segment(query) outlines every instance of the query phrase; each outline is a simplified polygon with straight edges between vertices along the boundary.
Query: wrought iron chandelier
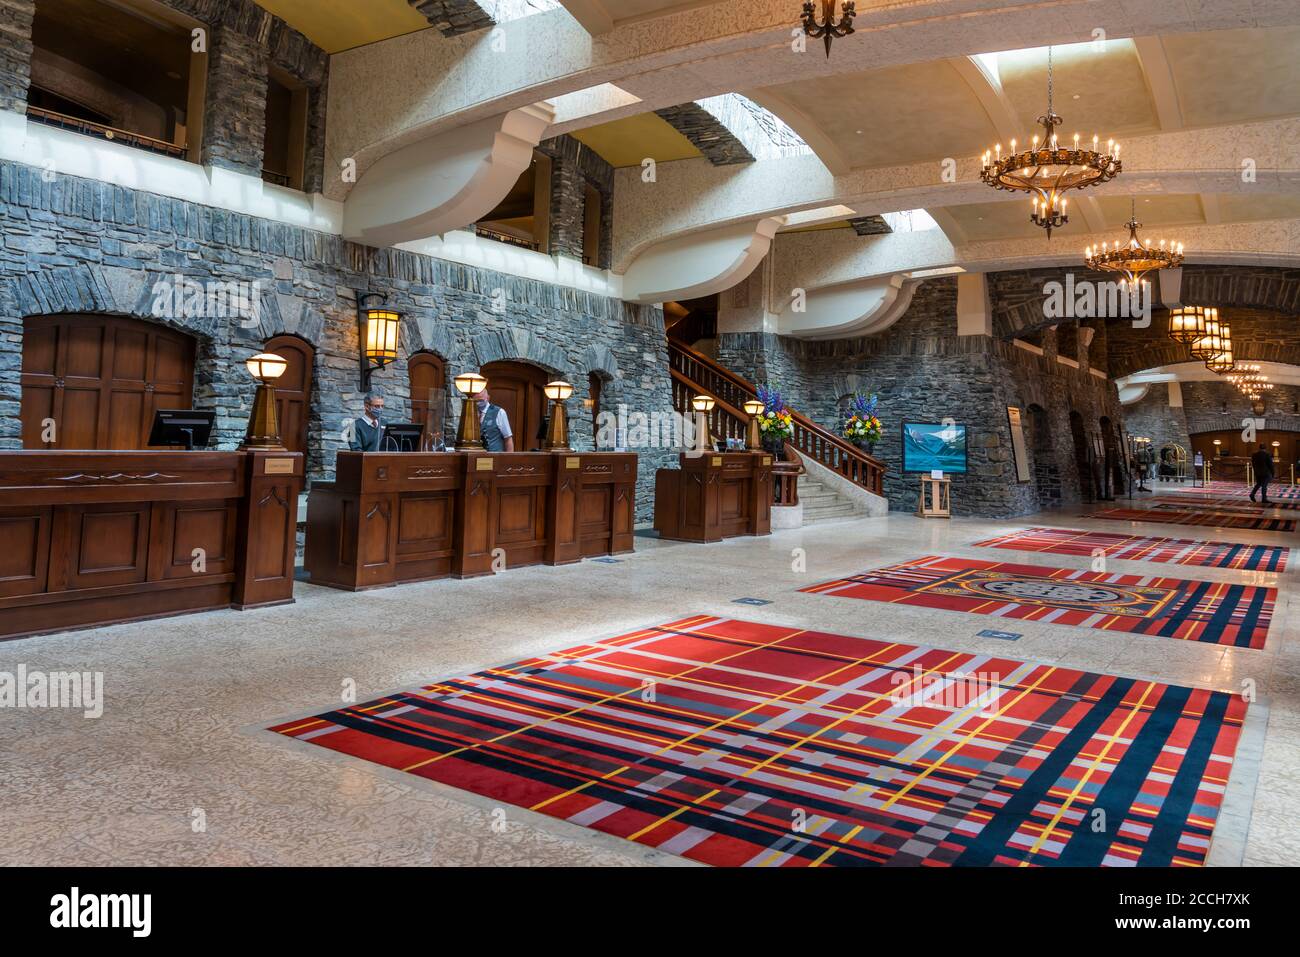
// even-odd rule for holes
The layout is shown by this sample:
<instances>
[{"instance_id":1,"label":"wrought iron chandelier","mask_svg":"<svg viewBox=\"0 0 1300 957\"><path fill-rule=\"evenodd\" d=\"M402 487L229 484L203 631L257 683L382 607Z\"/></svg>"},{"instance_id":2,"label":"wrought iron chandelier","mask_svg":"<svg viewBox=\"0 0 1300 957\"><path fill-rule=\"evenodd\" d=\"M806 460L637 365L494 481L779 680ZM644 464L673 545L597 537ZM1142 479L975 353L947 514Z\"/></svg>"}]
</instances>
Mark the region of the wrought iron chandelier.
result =
<instances>
[{"instance_id":1,"label":"wrought iron chandelier","mask_svg":"<svg viewBox=\"0 0 1300 957\"><path fill-rule=\"evenodd\" d=\"M1130 283L1137 283L1146 272L1180 266L1183 261L1183 244L1161 239L1156 246L1149 239L1144 243L1138 239L1137 230L1143 225L1136 221L1134 200L1130 219L1125 225L1130 234L1127 242L1110 247L1107 241L1101 247L1091 246L1085 247L1085 264L1092 269L1122 273Z\"/></svg>"},{"instance_id":2,"label":"wrought iron chandelier","mask_svg":"<svg viewBox=\"0 0 1300 957\"><path fill-rule=\"evenodd\" d=\"M1122 170L1119 145L1108 139L1105 153L1099 151L1099 137L1094 135L1091 147L1081 146L1079 134L1074 134L1072 147L1060 146L1057 129L1064 121L1054 112L1052 50L1048 47L1048 89L1047 112L1036 119L1044 130L1042 138L1035 134L1028 149L1019 150L1015 138L1010 143L1010 152L1004 157L1001 144L983 154L981 180L996 189L1026 192L1035 196L1031 222L1046 229L1049 240L1053 229L1068 223L1066 191L1108 182Z\"/></svg>"},{"instance_id":3,"label":"wrought iron chandelier","mask_svg":"<svg viewBox=\"0 0 1300 957\"><path fill-rule=\"evenodd\" d=\"M808 0L803 4L802 23L805 34L814 39L823 39L828 59L833 39L846 37L854 32L852 22L856 15L855 2L848 0L841 5L841 18L836 23L833 12L834 0L821 0L822 22L818 22L815 11L816 5L812 0Z\"/></svg>"}]
</instances>

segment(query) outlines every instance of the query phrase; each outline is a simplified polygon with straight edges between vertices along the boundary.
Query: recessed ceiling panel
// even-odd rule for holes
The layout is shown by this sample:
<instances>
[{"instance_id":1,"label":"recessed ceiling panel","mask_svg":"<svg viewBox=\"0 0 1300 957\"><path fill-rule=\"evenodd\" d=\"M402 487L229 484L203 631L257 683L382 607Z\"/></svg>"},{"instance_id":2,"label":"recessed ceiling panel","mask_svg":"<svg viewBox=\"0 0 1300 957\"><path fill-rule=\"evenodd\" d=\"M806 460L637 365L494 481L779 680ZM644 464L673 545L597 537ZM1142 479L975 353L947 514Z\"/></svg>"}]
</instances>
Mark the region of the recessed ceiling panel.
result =
<instances>
[{"instance_id":1,"label":"recessed ceiling panel","mask_svg":"<svg viewBox=\"0 0 1300 957\"><path fill-rule=\"evenodd\" d=\"M1054 110L1065 120L1059 132L1063 143L1071 142L1076 131L1087 142L1096 134L1104 141L1121 135L1158 130L1158 121L1134 43L1128 39L1103 42L1071 44L1053 48ZM998 53L996 59L998 74L1005 93L1019 119L1025 139L1042 131L1035 119L1046 112L1048 79L1046 47Z\"/></svg>"},{"instance_id":2,"label":"recessed ceiling panel","mask_svg":"<svg viewBox=\"0 0 1300 957\"><path fill-rule=\"evenodd\" d=\"M1118 232L1123 232L1123 227L1135 209L1137 221L1147 227L1200 224L1204 222L1203 210L1199 197L1194 194L1167 194L1131 197L1121 194L1111 194L1095 197L1105 217L1105 227ZM1138 234L1143 238L1160 239L1150 235L1146 227Z\"/></svg>"},{"instance_id":3,"label":"recessed ceiling panel","mask_svg":"<svg viewBox=\"0 0 1300 957\"><path fill-rule=\"evenodd\" d=\"M1300 28L1271 28L1266 30L1238 30L1166 36L1162 40L1177 89L1185 124L1192 127L1217 125L1283 116L1300 115Z\"/></svg>"},{"instance_id":4,"label":"recessed ceiling panel","mask_svg":"<svg viewBox=\"0 0 1300 957\"><path fill-rule=\"evenodd\" d=\"M431 23L405 0L255 0L259 5L305 35L315 44L330 54L429 28Z\"/></svg>"},{"instance_id":5,"label":"recessed ceiling panel","mask_svg":"<svg viewBox=\"0 0 1300 957\"><path fill-rule=\"evenodd\" d=\"M958 72L946 62L932 62L825 78L811 79L769 88L771 92L811 119L845 155L852 166L861 168L886 167L982 152L997 136L979 100Z\"/></svg>"},{"instance_id":6,"label":"recessed ceiling panel","mask_svg":"<svg viewBox=\"0 0 1300 957\"><path fill-rule=\"evenodd\" d=\"M639 166L647 157L662 162L699 157L701 153L687 138L659 116L651 112L639 114L576 131L572 135L593 150L613 166L618 167Z\"/></svg>"}]
</instances>

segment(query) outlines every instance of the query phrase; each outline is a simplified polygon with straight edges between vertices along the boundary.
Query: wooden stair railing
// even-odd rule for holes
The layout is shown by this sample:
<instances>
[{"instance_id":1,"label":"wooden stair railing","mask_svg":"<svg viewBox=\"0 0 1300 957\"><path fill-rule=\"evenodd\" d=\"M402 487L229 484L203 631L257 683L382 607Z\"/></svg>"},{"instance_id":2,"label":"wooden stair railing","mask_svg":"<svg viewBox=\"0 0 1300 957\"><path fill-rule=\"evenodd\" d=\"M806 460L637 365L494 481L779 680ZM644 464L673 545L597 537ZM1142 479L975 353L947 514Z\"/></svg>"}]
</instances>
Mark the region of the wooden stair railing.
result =
<instances>
[{"instance_id":1,"label":"wooden stair railing","mask_svg":"<svg viewBox=\"0 0 1300 957\"><path fill-rule=\"evenodd\" d=\"M716 403L710 418L710 427L716 435L745 438L749 417L743 410L743 402L757 398L756 389L751 383L710 359L683 344L669 340L668 345L673 391L674 409L683 414L690 412L690 398L696 394L711 395ZM790 410L793 422L793 436L787 441L800 453L843 476L866 490L882 496L885 464L794 410Z\"/></svg>"}]
</instances>

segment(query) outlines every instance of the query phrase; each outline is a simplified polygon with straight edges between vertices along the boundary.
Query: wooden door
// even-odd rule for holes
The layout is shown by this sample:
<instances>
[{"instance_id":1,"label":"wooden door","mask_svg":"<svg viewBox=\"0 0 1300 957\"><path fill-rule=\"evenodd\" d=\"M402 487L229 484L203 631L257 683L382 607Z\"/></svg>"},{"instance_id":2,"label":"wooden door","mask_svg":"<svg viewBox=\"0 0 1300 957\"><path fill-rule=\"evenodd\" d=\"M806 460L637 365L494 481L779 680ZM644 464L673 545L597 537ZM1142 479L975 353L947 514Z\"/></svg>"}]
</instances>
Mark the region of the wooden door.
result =
<instances>
[{"instance_id":1,"label":"wooden door","mask_svg":"<svg viewBox=\"0 0 1300 957\"><path fill-rule=\"evenodd\" d=\"M135 319L106 316L63 315L25 318L21 383L22 393L20 415L24 448L81 449L145 449L155 409L190 409L192 398L195 340L181 332ZM44 424L48 418L55 424L54 441L43 441Z\"/></svg>"},{"instance_id":2,"label":"wooden door","mask_svg":"<svg viewBox=\"0 0 1300 957\"><path fill-rule=\"evenodd\" d=\"M314 348L304 340L292 335L283 335L267 340L262 351L281 355L288 363L285 373L275 383L277 415L281 440L288 451L306 453L307 449L314 361Z\"/></svg>"},{"instance_id":3,"label":"wooden door","mask_svg":"<svg viewBox=\"0 0 1300 957\"><path fill-rule=\"evenodd\" d=\"M529 451L541 449L539 434L546 411L545 385L551 378L543 369L523 363L502 361L489 363L480 370L487 379L492 402L507 412L514 436L516 451Z\"/></svg>"},{"instance_id":4,"label":"wooden door","mask_svg":"<svg viewBox=\"0 0 1300 957\"><path fill-rule=\"evenodd\" d=\"M436 436L443 433L447 396L446 392L445 365L441 358L429 352L420 352L411 356L408 365L408 371L411 405L411 422L424 426L431 412L433 416L431 431Z\"/></svg>"}]
</instances>

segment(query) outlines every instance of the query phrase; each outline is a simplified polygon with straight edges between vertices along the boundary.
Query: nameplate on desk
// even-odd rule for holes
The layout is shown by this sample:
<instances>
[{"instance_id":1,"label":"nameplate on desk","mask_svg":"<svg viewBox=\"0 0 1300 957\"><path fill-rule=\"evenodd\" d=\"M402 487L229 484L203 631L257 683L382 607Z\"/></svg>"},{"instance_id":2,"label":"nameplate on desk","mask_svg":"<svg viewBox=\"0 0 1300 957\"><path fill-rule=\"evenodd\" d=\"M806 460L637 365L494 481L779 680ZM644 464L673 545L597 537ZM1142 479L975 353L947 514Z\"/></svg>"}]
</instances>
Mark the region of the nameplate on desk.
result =
<instances>
[{"instance_id":1,"label":"nameplate on desk","mask_svg":"<svg viewBox=\"0 0 1300 957\"><path fill-rule=\"evenodd\" d=\"M494 464L494 460L491 458L478 458L476 461L476 471L492 471Z\"/></svg>"},{"instance_id":2,"label":"nameplate on desk","mask_svg":"<svg viewBox=\"0 0 1300 957\"><path fill-rule=\"evenodd\" d=\"M294 474L295 468L295 460L292 458L265 458L264 474Z\"/></svg>"},{"instance_id":3,"label":"nameplate on desk","mask_svg":"<svg viewBox=\"0 0 1300 957\"><path fill-rule=\"evenodd\" d=\"M762 463L765 466L770 466L772 463L772 456L764 456Z\"/></svg>"},{"instance_id":4,"label":"nameplate on desk","mask_svg":"<svg viewBox=\"0 0 1300 957\"><path fill-rule=\"evenodd\" d=\"M721 467L723 463L723 460L721 456L713 456L711 459L711 467Z\"/></svg>"},{"instance_id":5,"label":"nameplate on desk","mask_svg":"<svg viewBox=\"0 0 1300 957\"><path fill-rule=\"evenodd\" d=\"M565 469L578 469L580 466L580 457L574 456L566 457L565 462Z\"/></svg>"}]
</instances>

